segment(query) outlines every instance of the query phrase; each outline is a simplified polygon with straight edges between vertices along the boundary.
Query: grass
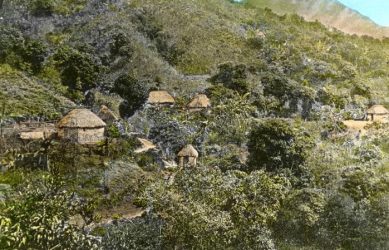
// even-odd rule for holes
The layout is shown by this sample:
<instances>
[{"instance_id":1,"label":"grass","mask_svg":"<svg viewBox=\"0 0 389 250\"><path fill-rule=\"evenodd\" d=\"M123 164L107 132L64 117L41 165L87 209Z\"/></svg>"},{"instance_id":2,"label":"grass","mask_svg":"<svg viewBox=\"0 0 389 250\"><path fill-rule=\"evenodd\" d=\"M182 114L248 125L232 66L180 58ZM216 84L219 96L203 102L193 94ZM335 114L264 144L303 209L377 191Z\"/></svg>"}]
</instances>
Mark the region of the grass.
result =
<instances>
[{"instance_id":1,"label":"grass","mask_svg":"<svg viewBox=\"0 0 389 250\"><path fill-rule=\"evenodd\" d=\"M43 116L54 118L58 116L61 109L67 106L72 106L73 104L68 100L60 95L55 89L43 84L21 72L11 69L11 67L7 65L0 65L0 103L5 103L5 112L6 116L22 116L45 115Z\"/></svg>"}]
</instances>

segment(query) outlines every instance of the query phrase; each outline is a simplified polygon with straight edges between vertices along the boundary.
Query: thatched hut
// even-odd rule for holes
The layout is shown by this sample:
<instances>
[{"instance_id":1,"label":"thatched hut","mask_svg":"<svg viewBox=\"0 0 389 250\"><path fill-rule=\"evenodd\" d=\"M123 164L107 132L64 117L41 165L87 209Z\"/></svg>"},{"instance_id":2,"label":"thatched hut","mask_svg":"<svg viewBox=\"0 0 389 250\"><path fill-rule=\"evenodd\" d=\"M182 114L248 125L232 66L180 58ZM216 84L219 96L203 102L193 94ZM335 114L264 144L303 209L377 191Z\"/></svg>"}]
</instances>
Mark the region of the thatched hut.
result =
<instances>
[{"instance_id":1,"label":"thatched hut","mask_svg":"<svg viewBox=\"0 0 389 250\"><path fill-rule=\"evenodd\" d=\"M104 131L107 124L96 115L88 109L76 109L71 111L65 116L61 119L57 125L59 138L81 144L96 144L104 139Z\"/></svg>"},{"instance_id":2,"label":"thatched hut","mask_svg":"<svg viewBox=\"0 0 389 250\"><path fill-rule=\"evenodd\" d=\"M368 109L367 112L368 120L373 121L381 121L385 120L389 118L389 111L382 105L374 105Z\"/></svg>"},{"instance_id":3,"label":"thatched hut","mask_svg":"<svg viewBox=\"0 0 389 250\"><path fill-rule=\"evenodd\" d=\"M119 120L119 119L114 112L107 107L108 106L102 105L98 113L98 115L105 123L110 124L114 123L114 122Z\"/></svg>"},{"instance_id":4,"label":"thatched hut","mask_svg":"<svg viewBox=\"0 0 389 250\"><path fill-rule=\"evenodd\" d=\"M197 159L199 155L197 151L193 146L189 144L190 145L186 145L178 154L179 163L179 167L190 166L194 167L195 166L197 165Z\"/></svg>"},{"instance_id":5,"label":"thatched hut","mask_svg":"<svg viewBox=\"0 0 389 250\"><path fill-rule=\"evenodd\" d=\"M147 102L148 104L157 105L173 105L175 102L174 98L166 91L151 91L149 94L148 100Z\"/></svg>"},{"instance_id":6,"label":"thatched hut","mask_svg":"<svg viewBox=\"0 0 389 250\"><path fill-rule=\"evenodd\" d=\"M211 107L211 104L209 99L206 95L202 94L198 94L200 95L196 95L188 105L189 112L190 111L201 111L203 110Z\"/></svg>"}]
</instances>

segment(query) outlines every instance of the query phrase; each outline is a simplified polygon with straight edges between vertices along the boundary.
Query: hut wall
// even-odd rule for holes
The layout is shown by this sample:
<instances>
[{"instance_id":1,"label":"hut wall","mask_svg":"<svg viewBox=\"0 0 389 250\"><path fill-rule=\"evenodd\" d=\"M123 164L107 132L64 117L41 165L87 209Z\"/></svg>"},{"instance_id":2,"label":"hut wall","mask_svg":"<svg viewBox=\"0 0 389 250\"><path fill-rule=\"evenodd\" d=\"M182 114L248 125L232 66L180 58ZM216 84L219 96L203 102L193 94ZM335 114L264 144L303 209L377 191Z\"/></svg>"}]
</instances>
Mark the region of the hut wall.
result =
<instances>
[{"instance_id":1,"label":"hut wall","mask_svg":"<svg viewBox=\"0 0 389 250\"><path fill-rule=\"evenodd\" d=\"M104 140L104 128L95 128L91 129L78 129L78 143L83 144L95 144L103 140Z\"/></svg>"},{"instance_id":2,"label":"hut wall","mask_svg":"<svg viewBox=\"0 0 389 250\"><path fill-rule=\"evenodd\" d=\"M193 157L188 157L190 156L182 157L184 156L180 157L179 158L179 166L182 167L188 166L189 167L193 167L197 165L197 158Z\"/></svg>"},{"instance_id":3,"label":"hut wall","mask_svg":"<svg viewBox=\"0 0 389 250\"><path fill-rule=\"evenodd\" d=\"M381 114L377 115L378 114L374 115L369 115L369 120L372 121L382 121L388 119L389 115L385 114Z\"/></svg>"},{"instance_id":4,"label":"hut wall","mask_svg":"<svg viewBox=\"0 0 389 250\"><path fill-rule=\"evenodd\" d=\"M77 142L78 140L78 129L74 128L62 128L58 129L58 137L62 139L68 140L73 142Z\"/></svg>"}]
</instances>

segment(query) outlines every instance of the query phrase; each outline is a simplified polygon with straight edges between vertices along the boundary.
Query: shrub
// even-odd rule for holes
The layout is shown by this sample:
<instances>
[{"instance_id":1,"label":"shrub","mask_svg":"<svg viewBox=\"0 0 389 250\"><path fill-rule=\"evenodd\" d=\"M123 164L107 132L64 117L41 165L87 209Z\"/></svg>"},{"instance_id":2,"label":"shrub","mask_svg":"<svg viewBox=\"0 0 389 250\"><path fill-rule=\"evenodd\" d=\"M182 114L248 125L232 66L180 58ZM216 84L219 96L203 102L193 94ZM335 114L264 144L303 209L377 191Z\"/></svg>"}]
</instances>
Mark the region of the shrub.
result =
<instances>
[{"instance_id":1,"label":"shrub","mask_svg":"<svg viewBox=\"0 0 389 250\"><path fill-rule=\"evenodd\" d=\"M119 77L115 82L112 91L118 94L126 100L121 105L119 109L121 117L128 117L133 115L137 109L139 109L145 102L148 96L148 88L147 83L139 81L130 75L126 74Z\"/></svg>"},{"instance_id":2,"label":"shrub","mask_svg":"<svg viewBox=\"0 0 389 250\"><path fill-rule=\"evenodd\" d=\"M0 62L3 63L7 63L7 57L11 54L17 53L17 52L22 50L24 41L24 39L20 31L16 29L9 27L4 26L0 26Z\"/></svg>"},{"instance_id":3,"label":"shrub","mask_svg":"<svg viewBox=\"0 0 389 250\"><path fill-rule=\"evenodd\" d=\"M234 65L231 63L224 63L226 64L219 65L218 68L218 73L211 78L210 81L215 84L220 83L221 83L227 88L238 91L240 93L247 93L249 87L247 81L247 68L245 64Z\"/></svg>"},{"instance_id":4,"label":"shrub","mask_svg":"<svg viewBox=\"0 0 389 250\"><path fill-rule=\"evenodd\" d=\"M249 164L251 171L262 167L268 171L276 172L286 168L296 175L301 176L304 171L302 166L305 162L309 154L309 150L313 145L312 138L306 133L299 128L284 120L278 119L270 119L259 123L253 129L250 135L248 146L250 154L249 159Z\"/></svg>"},{"instance_id":5,"label":"shrub","mask_svg":"<svg viewBox=\"0 0 389 250\"><path fill-rule=\"evenodd\" d=\"M63 47L58 50L54 56L54 59L61 72L61 78L62 84L68 87L70 92L73 97L77 99L82 98L81 92L88 90L96 86L96 83L98 79L101 68L95 61L92 55L87 52L81 51L68 47Z\"/></svg>"},{"instance_id":6,"label":"shrub","mask_svg":"<svg viewBox=\"0 0 389 250\"><path fill-rule=\"evenodd\" d=\"M115 55L125 56L129 56L131 55L133 51L131 47L129 46L130 42L129 38L123 33L119 32L121 33L114 34L112 40L113 38L113 42L110 45L110 51L112 55L117 56Z\"/></svg>"},{"instance_id":7,"label":"shrub","mask_svg":"<svg viewBox=\"0 0 389 250\"><path fill-rule=\"evenodd\" d=\"M116 249L118 250L123 249L146 250L161 249L162 244L161 229L163 224L162 221L156 218L146 217L137 218L129 222L124 223L117 226L110 226L106 228L106 232L103 237L102 242L103 249L111 250L112 249Z\"/></svg>"},{"instance_id":8,"label":"shrub","mask_svg":"<svg viewBox=\"0 0 389 250\"><path fill-rule=\"evenodd\" d=\"M34 15L39 16L45 16L53 14L55 6L55 1L53 0L33 0L31 4L31 10Z\"/></svg>"},{"instance_id":9,"label":"shrub","mask_svg":"<svg viewBox=\"0 0 389 250\"><path fill-rule=\"evenodd\" d=\"M29 183L22 191L22 192L11 200L6 201L0 210L0 249L51 249L59 246L63 249L97 249L97 241L74 226L69 224L69 217L78 209L72 206L72 199L70 194L61 189L61 185L54 178L45 175L36 183Z\"/></svg>"},{"instance_id":10,"label":"shrub","mask_svg":"<svg viewBox=\"0 0 389 250\"><path fill-rule=\"evenodd\" d=\"M27 40L23 51L22 54L23 60L31 64L31 70L35 73L39 73L42 69L42 65L48 53L48 50L46 46L42 42L35 40Z\"/></svg>"}]
</instances>

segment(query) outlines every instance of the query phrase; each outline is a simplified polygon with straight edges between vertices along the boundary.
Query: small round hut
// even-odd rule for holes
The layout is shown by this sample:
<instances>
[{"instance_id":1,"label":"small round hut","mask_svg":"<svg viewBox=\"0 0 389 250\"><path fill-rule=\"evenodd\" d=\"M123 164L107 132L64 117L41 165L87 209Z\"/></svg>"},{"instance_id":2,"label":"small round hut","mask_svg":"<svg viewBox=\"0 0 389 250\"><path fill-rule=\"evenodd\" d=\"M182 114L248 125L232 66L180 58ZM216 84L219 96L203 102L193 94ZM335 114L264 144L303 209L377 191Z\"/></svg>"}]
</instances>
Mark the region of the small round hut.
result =
<instances>
[{"instance_id":1,"label":"small round hut","mask_svg":"<svg viewBox=\"0 0 389 250\"><path fill-rule=\"evenodd\" d=\"M193 167L197 165L197 159L199 155L197 151L191 144L187 145L177 154L179 161L179 167L189 166Z\"/></svg>"},{"instance_id":2,"label":"small round hut","mask_svg":"<svg viewBox=\"0 0 389 250\"><path fill-rule=\"evenodd\" d=\"M68 140L75 143L82 144L96 144L104 139L104 133L106 125L104 121L88 109L74 109L62 118L57 125L59 138L64 140Z\"/></svg>"},{"instance_id":3,"label":"small round hut","mask_svg":"<svg viewBox=\"0 0 389 250\"><path fill-rule=\"evenodd\" d=\"M368 120L373 121L382 121L389 118L389 111L382 105L374 105L368 109L367 112Z\"/></svg>"},{"instance_id":4,"label":"small round hut","mask_svg":"<svg viewBox=\"0 0 389 250\"><path fill-rule=\"evenodd\" d=\"M196 95L188 105L188 107L189 111L193 111L193 112L197 111L201 111L210 107L211 107L211 104L209 98L204 94L198 94L200 95Z\"/></svg>"}]
</instances>

